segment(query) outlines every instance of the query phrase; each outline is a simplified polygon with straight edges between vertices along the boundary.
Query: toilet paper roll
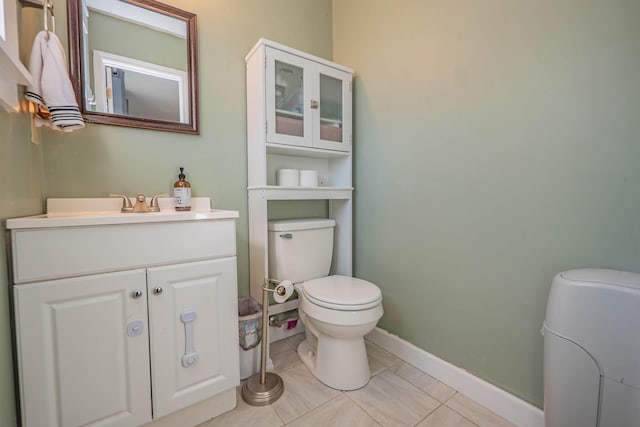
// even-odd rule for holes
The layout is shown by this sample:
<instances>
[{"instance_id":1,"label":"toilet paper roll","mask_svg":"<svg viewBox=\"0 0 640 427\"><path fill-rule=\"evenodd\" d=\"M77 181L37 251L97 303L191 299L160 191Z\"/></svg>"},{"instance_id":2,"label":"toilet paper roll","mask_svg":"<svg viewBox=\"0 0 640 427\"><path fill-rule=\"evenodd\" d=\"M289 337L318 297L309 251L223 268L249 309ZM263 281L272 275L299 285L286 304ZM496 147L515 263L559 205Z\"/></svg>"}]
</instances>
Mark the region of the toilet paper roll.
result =
<instances>
[{"instance_id":1,"label":"toilet paper roll","mask_svg":"<svg viewBox=\"0 0 640 427\"><path fill-rule=\"evenodd\" d=\"M292 295L294 288L293 283L289 280L284 280L278 284L275 288L273 296L276 303L284 303Z\"/></svg>"},{"instance_id":2,"label":"toilet paper roll","mask_svg":"<svg viewBox=\"0 0 640 427\"><path fill-rule=\"evenodd\" d=\"M301 187L318 187L318 170L299 170L300 184Z\"/></svg>"},{"instance_id":3,"label":"toilet paper roll","mask_svg":"<svg viewBox=\"0 0 640 427\"><path fill-rule=\"evenodd\" d=\"M295 187L299 186L299 171L296 169L279 169L276 175L277 181L277 185L281 186L290 187Z\"/></svg>"}]
</instances>

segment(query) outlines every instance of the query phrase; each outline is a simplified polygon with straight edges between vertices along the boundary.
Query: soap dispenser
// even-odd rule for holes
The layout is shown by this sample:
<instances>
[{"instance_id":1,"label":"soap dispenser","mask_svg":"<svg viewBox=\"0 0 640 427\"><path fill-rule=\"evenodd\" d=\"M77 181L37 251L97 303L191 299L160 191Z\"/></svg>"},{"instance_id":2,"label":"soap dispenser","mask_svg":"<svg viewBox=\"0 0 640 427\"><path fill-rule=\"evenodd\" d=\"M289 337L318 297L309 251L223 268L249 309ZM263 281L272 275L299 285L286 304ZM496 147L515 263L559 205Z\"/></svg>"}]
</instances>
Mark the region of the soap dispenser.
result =
<instances>
[{"instance_id":1,"label":"soap dispenser","mask_svg":"<svg viewBox=\"0 0 640 427\"><path fill-rule=\"evenodd\" d=\"M180 173L178 176L179 180L175 182L173 188L174 188L175 208L176 211L191 211L191 186L189 182L185 180L184 168L180 166Z\"/></svg>"}]
</instances>

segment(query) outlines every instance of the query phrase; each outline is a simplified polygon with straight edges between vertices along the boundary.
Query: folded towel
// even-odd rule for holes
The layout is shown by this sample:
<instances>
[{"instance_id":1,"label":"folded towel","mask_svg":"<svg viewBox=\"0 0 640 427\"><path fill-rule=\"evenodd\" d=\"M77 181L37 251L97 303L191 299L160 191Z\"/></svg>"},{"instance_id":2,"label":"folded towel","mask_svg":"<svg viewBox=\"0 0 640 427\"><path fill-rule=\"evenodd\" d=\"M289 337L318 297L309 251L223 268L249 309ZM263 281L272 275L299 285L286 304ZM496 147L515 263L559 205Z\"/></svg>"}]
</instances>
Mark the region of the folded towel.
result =
<instances>
[{"instance_id":1,"label":"folded towel","mask_svg":"<svg viewBox=\"0 0 640 427\"><path fill-rule=\"evenodd\" d=\"M67 132L84 127L84 122L80 113L71 82L68 75L64 50L57 36L53 32L41 31L36 35L30 57L29 70L32 76L33 85L28 87L25 98L47 109L50 114L49 120L37 120L38 125L44 124L54 129Z\"/></svg>"}]
</instances>

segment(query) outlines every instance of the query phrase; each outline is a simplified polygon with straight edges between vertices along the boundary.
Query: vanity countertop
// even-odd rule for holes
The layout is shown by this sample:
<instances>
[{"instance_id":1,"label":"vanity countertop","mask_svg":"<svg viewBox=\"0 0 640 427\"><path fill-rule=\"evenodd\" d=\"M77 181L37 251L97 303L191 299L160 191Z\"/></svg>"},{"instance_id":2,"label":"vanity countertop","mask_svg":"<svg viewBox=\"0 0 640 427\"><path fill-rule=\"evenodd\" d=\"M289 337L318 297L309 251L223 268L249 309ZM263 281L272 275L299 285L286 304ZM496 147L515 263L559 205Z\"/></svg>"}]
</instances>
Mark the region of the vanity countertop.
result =
<instances>
[{"instance_id":1,"label":"vanity countertop","mask_svg":"<svg viewBox=\"0 0 640 427\"><path fill-rule=\"evenodd\" d=\"M132 213L120 213L121 199L115 198L59 198L47 200L47 213L27 217L8 219L6 223L6 229L21 229L67 227L132 224L185 221L228 219L238 218L239 213L235 211L222 210L210 208L210 197L197 197L192 199L192 211L175 211L173 198L159 198L160 212Z\"/></svg>"}]
</instances>

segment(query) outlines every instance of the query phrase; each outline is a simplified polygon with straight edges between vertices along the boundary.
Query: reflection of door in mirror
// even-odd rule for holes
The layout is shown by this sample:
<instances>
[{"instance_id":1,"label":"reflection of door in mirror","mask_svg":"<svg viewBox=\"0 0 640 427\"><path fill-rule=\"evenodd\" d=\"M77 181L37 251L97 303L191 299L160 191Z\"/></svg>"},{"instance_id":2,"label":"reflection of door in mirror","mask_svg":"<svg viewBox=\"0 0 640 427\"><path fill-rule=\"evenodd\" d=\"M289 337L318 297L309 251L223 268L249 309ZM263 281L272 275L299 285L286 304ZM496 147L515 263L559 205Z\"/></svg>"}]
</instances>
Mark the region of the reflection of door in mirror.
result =
<instances>
[{"instance_id":1,"label":"reflection of door in mirror","mask_svg":"<svg viewBox=\"0 0 640 427\"><path fill-rule=\"evenodd\" d=\"M125 91L125 73L123 69L109 67L105 67L105 72L107 80L106 89L107 93L112 96L107 96L107 100L111 99L111 103L107 102L107 112L123 115L128 115L128 100Z\"/></svg>"},{"instance_id":2,"label":"reflection of door in mirror","mask_svg":"<svg viewBox=\"0 0 640 427\"><path fill-rule=\"evenodd\" d=\"M95 107L99 112L183 123L187 123L189 118L188 109L188 83L187 74L183 71L100 51L94 50L93 58Z\"/></svg>"},{"instance_id":3,"label":"reflection of door in mirror","mask_svg":"<svg viewBox=\"0 0 640 427\"><path fill-rule=\"evenodd\" d=\"M84 103L85 110L141 118L189 124L190 116L187 46L187 27L184 20L118 0L84 0L84 11L83 20L86 24L84 59L85 68L84 79L85 96Z\"/></svg>"}]
</instances>

